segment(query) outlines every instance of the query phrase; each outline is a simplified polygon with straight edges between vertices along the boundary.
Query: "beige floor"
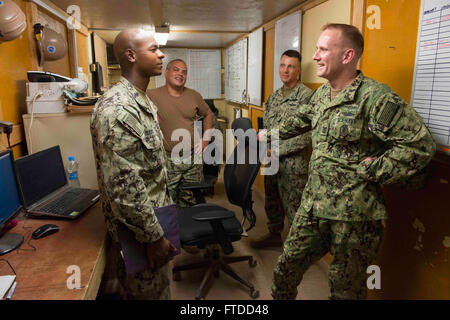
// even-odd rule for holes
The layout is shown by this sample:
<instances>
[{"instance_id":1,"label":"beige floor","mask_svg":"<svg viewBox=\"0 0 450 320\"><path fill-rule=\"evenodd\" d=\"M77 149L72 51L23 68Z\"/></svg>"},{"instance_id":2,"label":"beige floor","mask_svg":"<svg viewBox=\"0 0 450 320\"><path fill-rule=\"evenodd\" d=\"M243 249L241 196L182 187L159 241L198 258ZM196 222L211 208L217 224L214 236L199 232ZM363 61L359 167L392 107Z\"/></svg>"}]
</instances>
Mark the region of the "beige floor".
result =
<instances>
[{"instance_id":1,"label":"beige floor","mask_svg":"<svg viewBox=\"0 0 450 320\"><path fill-rule=\"evenodd\" d=\"M257 191L253 191L254 209L257 216L256 226L248 232L249 237L233 243L234 251L231 255L253 255L257 262L257 266L251 269L246 262L233 263L231 267L244 278L250 281L260 293L259 299L272 299L270 292L273 270L282 249L271 249L257 250L250 247L249 240L267 233L266 220L264 209L264 197ZM305 274L302 282L298 289L297 299L304 300L320 300L328 298L329 290L327 278L328 266L323 260L311 266ZM208 300L244 300L251 299L248 294L248 290L242 285L227 275L221 272L219 277L214 282L206 298ZM171 287L172 299L194 299L196 291L199 286L204 273L201 269L181 272L181 281L171 281ZM242 215L241 209L228 203L223 183L219 180L216 184L214 197L207 197L206 201L218 204L234 211L240 219ZM193 255L183 252L172 261L172 265L178 265L201 260L201 253ZM287 234L287 227L284 228L283 239Z\"/></svg>"}]
</instances>

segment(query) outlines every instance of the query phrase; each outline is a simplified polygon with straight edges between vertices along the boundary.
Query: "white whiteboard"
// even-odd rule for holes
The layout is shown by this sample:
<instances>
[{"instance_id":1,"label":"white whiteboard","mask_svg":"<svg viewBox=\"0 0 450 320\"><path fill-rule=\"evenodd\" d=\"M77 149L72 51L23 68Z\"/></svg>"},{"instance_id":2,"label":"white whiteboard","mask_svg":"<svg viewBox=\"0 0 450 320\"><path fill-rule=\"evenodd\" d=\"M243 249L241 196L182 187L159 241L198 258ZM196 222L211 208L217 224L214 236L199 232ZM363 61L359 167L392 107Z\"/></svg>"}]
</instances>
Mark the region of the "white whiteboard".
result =
<instances>
[{"instance_id":1,"label":"white whiteboard","mask_svg":"<svg viewBox=\"0 0 450 320\"><path fill-rule=\"evenodd\" d=\"M282 83L279 76L279 63L283 52L290 49L300 51L301 39L301 20L302 16L301 11L297 11L277 21L275 25L275 36L274 59L274 72L273 87L274 91L278 89L282 86Z\"/></svg>"},{"instance_id":2,"label":"white whiteboard","mask_svg":"<svg viewBox=\"0 0 450 320\"><path fill-rule=\"evenodd\" d=\"M412 93L411 104L422 117L438 145L446 147L450 147L450 0L422 0L415 65Z\"/></svg>"},{"instance_id":3,"label":"white whiteboard","mask_svg":"<svg viewBox=\"0 0 450 320\"><path fill-rule=\"evenodd\" d=\"M168 63L169 62L174 59L181 59L187 63L188 72L186 86L199 92L204 99L221 99L221 52L220 50L172 48L162 49L165 56L163 60L163 70L165 70ZM160 87L165 85L165 80L164 73L160 76L156 76L156 86Z\"/></svg>"},{"instance_id":4,"label":"white whiteboard","mask_svg":"<svg viewBox=\"0 0 450 320\"><path fill-rule=\"evenodd\" d=\"M225 99L231 101L239 103L246 103L246 100L244 99L247 88L247 38L245 38L225 50Z\"/></svg>"},{"instance_id":5,"label":"white whiteboard","mask_svg":"<svg viewBox=\"0 0 450 320\"><path fill-rule=\"evenodd\" d=\"M263 27L249 34L248 51L248 89L249 103L257 106L261 106L262 88L262 79L263 57Z\"/></svg>"},{"instance_id":6,"label":"white whiteboard","mask_svg":"<svg viewBox=\"0 0 450 320\"><path fill-rule=\"evenodd\" d=\"M198 50L189 50L189 64L187 84L188 87L198 91L204 99L218 99L222 98L221 93L221 50L214 50L200 49Z\"/></svg>"}]
</instances>

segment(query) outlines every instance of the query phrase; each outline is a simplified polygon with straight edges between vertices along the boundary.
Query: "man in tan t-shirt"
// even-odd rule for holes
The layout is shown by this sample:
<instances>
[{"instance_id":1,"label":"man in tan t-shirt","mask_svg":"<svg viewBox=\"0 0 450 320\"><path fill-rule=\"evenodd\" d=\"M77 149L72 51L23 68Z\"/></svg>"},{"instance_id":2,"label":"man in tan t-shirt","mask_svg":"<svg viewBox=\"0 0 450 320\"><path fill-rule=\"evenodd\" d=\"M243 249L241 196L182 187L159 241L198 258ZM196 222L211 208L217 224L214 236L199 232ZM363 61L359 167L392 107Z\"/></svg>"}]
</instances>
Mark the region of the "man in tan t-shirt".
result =
<instances>
[{"instance_id":1,"label":"man in tan t-shirt","mask_svg":"<svg viewBox=\"0 0 450 320\"><path fill-rule=\"evenodd\" d=\"M168 186L169 192L173 200L179 208L188 207L196 204L194 196L191 191L181 190L180 186L184 183L203 181L203 164L194 164L194 151L197 155L201 154L209 143L205 134L212 126L214 116L200 94L196 91L185 87L187 76L187 67L184 61L180 59L176 59L169 62L164 73L166 81L166 86L146 91L151 99L158 107L158 119L164 138L164 147L168 156ZM174 141L170 138L176 129L186 129L190 135L190 144L189 152L179 152L180 136L175 132ZM193 123L201 117L204 117L203 122L203 139L194 139L194 136L199 134ZM200 140L200 143L195 144L193 143ZM172 156L172 150L177 147L174 151ZM181 141L185 143L189 141Z\"/></svg>"}]
</instances>

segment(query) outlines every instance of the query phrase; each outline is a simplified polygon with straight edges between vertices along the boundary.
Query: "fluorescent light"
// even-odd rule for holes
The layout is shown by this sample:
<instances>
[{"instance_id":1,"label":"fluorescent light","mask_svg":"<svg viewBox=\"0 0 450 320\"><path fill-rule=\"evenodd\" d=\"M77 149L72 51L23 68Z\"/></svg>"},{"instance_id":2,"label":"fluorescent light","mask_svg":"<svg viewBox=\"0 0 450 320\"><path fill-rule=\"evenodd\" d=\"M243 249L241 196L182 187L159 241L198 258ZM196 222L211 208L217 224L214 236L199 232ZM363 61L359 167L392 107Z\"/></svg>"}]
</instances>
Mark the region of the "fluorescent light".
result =
<instances>
[{"instance_id":1,"label":"fluorescent light","mask_svg":"<svg viewBox=\"0 0 450 320\"><path fill-rule=\"evenodd\" d=\"M169 27L155 27L155 39L159 45L166 45L167 42L170 34Z\"/></svg>"},{"instance_id":2,"label":"fluorescent light","mask_svg":"<svg viewBox=\"0 0 450 320\"><path fill-rule=\"evenodd\" d=\"M155 33L155 39L159 45L166 45L167 42L169 37L169 33Z\"/></svg>"}]
</instances>

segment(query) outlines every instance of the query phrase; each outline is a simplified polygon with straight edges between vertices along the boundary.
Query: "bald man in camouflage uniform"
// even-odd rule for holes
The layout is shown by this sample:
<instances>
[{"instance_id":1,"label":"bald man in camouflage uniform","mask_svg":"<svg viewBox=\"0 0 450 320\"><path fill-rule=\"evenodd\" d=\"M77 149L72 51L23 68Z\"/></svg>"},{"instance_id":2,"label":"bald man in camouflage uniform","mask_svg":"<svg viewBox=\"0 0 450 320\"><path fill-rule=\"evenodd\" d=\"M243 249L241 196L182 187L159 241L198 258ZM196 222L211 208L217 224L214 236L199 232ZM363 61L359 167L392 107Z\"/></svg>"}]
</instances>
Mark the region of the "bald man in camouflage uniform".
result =
<instances>
[{"instance_id":1,"label":"bald man in camouflage uniform","mask_svg":"<svg viewBox=\"0 0 450 320\"><path fill-rule=\"evenodd\" d=\"M317 50L314 56L318 66L318 75L329 80L314 93L309 104L301 106L296 113L280 126L280 139L294 135L304 127L312 126L312 136L313 152L310 160L308 181L303 193L301 204L284 245L283 251L274 270L272 293L273 299L296 299L297 287L309 266L317 261L330 251L333 257L329 269L330 299L366 299L367 267L375 261L382 237L382 222L387 216L380 185L393 183L410 177L424 168L433 156L436 146L427 128L415 110L385 85L366 77L356 69L357 62L362 53L364 41L357 28L347 25L334 24L325 26L317 44Z\"/></svg>"},{"instance_id":2,"label":"bald man in camouflage uniform","mask_svg":"<svg viewBox=\"0 0 450 320\"><path fill-rule=\"evenodd\" d=\"M254 248L260 248L282 246L281 232L283 231L285 218L286 216L290 225L293 220L296 212L300 205L301 195L307 180L307 176L309 148L311 143L311 132L306 130L296 136L279 142L279 170L277 174L264 176L265 198L265 208L269 233L256 240L251 240L250 245ZM268 130L278 127L291 116L292 111L302 104L307 102L313 91L300 82L301 68L301 54L294 50L288 50L281 55L279 71L283 86L274 92L268 99L266 103L263 118L264 128ZM268 144L270 149L270 140Z\"/></svg>"},{"instance_id":3,"label":"bald man in camouflage uniform","mask_svg":"<svg viewBox=\"0 0 450 320\"><path fill-rule=\"evenodd\" d=\"M163 235L163 231L154 213L154 208L165 206L172 203L167 187L166 155L164 150L162 134L157 121L157 109L144 92L148 84L149 76L161 73L163 55L152 35L142 30L130 29L119 33L114 44L114 51L120 62L122 70L122 76L119 83L106 92L98 101L92 115L91 129L100 194L108 232L113 242L112 250L119 251L117 224L120 223L133 232L137 241L147 244L149 264L148 270L132 275L126 275L123 260L118 258L117 273L124 290L123 299L170 299L170 293L167 263L174 248Z\"/></svg>"}]
</instances>

